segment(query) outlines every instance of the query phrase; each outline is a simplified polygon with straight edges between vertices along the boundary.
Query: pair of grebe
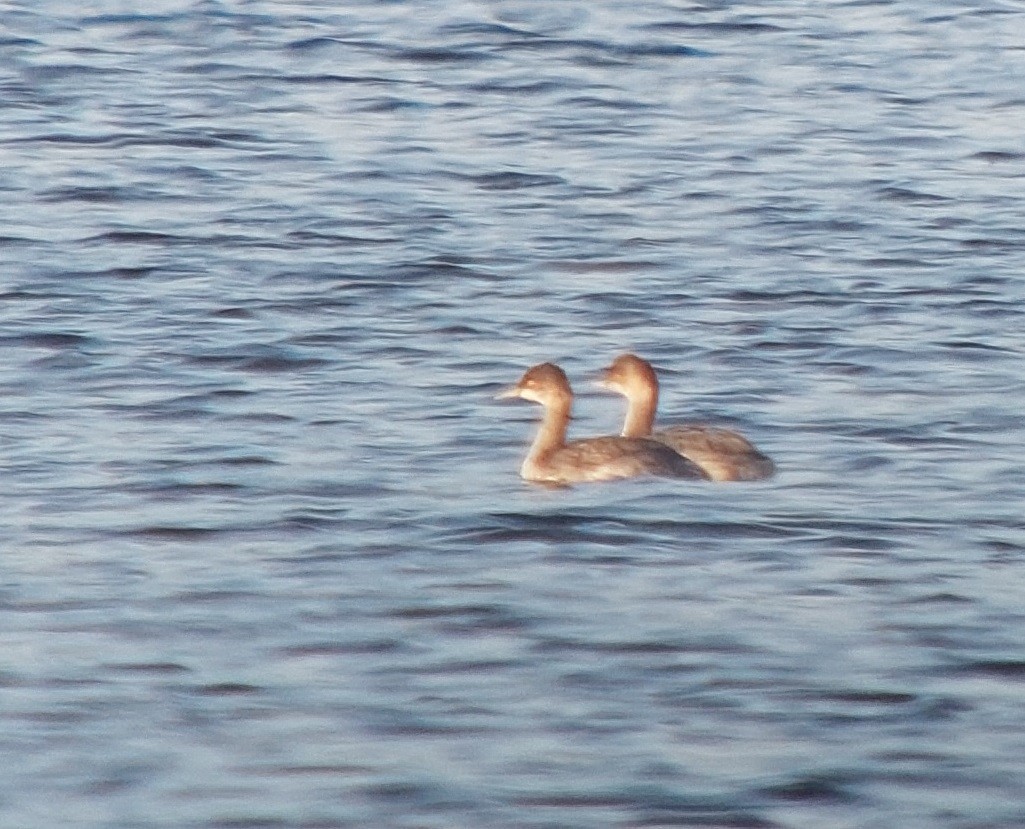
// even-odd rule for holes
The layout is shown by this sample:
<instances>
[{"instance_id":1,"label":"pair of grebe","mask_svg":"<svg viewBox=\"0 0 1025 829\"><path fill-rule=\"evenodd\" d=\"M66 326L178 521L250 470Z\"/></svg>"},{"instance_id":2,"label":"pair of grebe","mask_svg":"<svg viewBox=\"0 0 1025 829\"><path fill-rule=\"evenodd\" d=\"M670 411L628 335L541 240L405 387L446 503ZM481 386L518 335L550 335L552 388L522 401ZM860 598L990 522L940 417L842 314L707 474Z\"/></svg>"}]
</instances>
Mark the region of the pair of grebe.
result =
<instances>
[{"instance_id":1,"label":"pair of grebe","mask_svg":"<svg viewBox=\"0 0 1025 829\"><path fill-rule=\"evenodd\" d=\"M563 369L549 362L530 368L515 385L499 394L499 398L520 398L541 404L545 410L541 425L521 469L521 477L530 481L557 484L611 480L651 475L697 480L728 481L752 481L770 477L775 469L773 462L738 433L731 430L696 424L686 424L653 431L658 398L658 379L650 364L635 355L625 353L603 371L599 383L603 388L623 394L628 399L628 410L621 435L566 441L566 434L574 396Z\"/></svg>"}]
</instances>

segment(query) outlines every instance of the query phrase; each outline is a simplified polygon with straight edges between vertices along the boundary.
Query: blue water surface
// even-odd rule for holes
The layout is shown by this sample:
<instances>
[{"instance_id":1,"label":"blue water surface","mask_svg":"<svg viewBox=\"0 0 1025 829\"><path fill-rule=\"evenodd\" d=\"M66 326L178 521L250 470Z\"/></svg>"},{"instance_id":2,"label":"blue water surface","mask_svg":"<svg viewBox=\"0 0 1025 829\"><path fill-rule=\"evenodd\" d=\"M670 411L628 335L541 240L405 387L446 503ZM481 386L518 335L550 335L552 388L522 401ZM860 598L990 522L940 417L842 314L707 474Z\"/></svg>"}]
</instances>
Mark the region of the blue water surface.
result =
<instances>
[{"instance_id":1,"label":"blue water surface","mask_svg":"<svg viewBox=\"0 0 1025 829\"><path fill-rule=\"evenodd\" d=\"M273 0L55 3L13 1L0 8L0 748L0 823L3 827L409 829L1017 829L1025 824L1025 555L1022 333L1025 328L1025 9L1006 0L832 2L288 2ZM533 362L559 361L578 388L573 434L615 433L622 401L597 394L587 381L618 352L642 353L661 371L661 421L702 420L741 429L779 464L772 482L712 486L658 479L552 490L525 485L516 474L539 412L491 400Z\"/></svg>"}]
</instances>

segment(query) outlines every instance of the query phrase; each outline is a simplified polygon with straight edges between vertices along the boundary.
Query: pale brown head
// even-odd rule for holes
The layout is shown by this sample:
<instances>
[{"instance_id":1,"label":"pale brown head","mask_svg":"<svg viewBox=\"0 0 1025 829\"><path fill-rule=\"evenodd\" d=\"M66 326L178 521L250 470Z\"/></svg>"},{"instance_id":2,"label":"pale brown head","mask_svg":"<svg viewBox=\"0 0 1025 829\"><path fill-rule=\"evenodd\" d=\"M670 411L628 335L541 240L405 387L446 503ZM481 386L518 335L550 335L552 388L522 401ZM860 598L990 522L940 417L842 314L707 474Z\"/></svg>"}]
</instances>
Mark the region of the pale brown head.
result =
<instances>
[{"instance_id":1,"label":"pale brown head","mask_svg":"<svg viewBox=\"0 0 1025 829\"><path fill-rule=\"evenodd\" d=\"M658 388L658 381L654 370L648 362L635 355L627 353L619 356L609 366L602 370L598 384L604 388L624 395L630 398L644 394L657 394Z\"/></svg>"},{"instance_id":2,"label":"pale brown head","mask_svg":"<svg viewBox=\"0 0 1025 829\"><path fill-rule=\"evenodd\" d=\"M566 404L572 400L572 390L566 374L560 367L552 363L542 363L527 370L517 383L499 393L495 399L520 398L548 406L557 403Z\"/></svg>"}]
</instances>

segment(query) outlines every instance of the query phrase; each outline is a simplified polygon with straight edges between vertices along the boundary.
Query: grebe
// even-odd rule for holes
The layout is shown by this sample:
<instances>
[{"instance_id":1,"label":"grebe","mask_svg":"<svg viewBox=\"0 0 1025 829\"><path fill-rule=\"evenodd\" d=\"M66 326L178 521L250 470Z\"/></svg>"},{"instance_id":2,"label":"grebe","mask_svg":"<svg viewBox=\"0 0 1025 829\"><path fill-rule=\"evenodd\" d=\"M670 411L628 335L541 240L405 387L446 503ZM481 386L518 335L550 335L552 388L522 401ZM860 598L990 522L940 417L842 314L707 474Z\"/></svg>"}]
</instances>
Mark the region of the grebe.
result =
<instances>
[{"instance_id":1,"label":"grebe","mask_svg":"<svg viewBox=\"0 0 1025 829\"><path fill-rule=\"evenodd\" d=\"M582 482L604 481L648 475L707 480L709 476L690 461L658 442L636 437L602 437L566 442L567 423L570 419L573 396L569 382L562 369L551 363L543 363L529 369L516 384L500 393L497 399L520 398L541 404L544 408L544 415L537 435L520 470L521 477L529 481L563 484Z\"/></svg>"},{"instance_id":2,"label":"grebe","mask_svg":"<svg viewBox=\"0 0 1025 829\"><path fill-rule=\"evenodd\" d=\"M699 424L682 424L653 432L653 425L658 401L659 385L655 372L648 362L632 354L625 354L616 358L614 362L603 371L599 384L606 389L623 394L628 400L628 409L621 435L628 437L648 437L667 445L702 468L713 481L753 481L771 477L775 470L774 463L740 434L731 430Z\"/></svg>"}]
</instances>

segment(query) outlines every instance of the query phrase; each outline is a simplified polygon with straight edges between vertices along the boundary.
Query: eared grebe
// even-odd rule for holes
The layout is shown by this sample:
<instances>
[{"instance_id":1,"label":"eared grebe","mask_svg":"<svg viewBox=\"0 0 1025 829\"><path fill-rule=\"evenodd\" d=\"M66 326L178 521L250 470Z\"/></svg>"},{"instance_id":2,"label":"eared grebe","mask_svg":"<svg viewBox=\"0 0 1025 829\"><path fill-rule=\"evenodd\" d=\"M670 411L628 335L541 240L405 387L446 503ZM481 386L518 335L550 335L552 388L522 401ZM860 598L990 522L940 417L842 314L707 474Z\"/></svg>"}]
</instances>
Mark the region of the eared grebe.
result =
<instances>
[{"instance_id":1,"label":"eared grebe","mask_svg":"<svg viewBox=\"0 0 1025 829\"><path fill-rule=\"evenodd\" d=\"M612 480L648 475L707 480L709 476L690 461L658 442L636 437L602 437L566 442L567 425L571 415L573 396L569 382L562 369L550 362L531 367L516 384L498 395L499 399L516 397L541 404L544 408L544 415L537 435L521 468L521 475L525 480L558 484Z\"/></svg>"},{"instance_id":2,"label":"eared grebe","mask_svg":"<svg viewBox=\"0 0 1025 829\"><path fill-rule=\"evenodd\" d=\"M622 435L628 437L649 437L672 448L699 466L715 481L748 481L764 479L773 476L775 469L772 460L762 453L740 434L731 430L699 424L683 424L653 431L653 427L658 400L659 386L657 377L650 363L632 354L625 354L616 358L603 372L599 383L602 387L623 394L629 402Z\"/></svg>"}]
</instances>

